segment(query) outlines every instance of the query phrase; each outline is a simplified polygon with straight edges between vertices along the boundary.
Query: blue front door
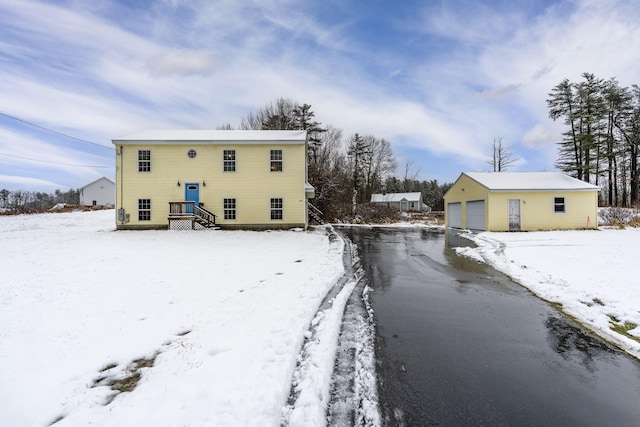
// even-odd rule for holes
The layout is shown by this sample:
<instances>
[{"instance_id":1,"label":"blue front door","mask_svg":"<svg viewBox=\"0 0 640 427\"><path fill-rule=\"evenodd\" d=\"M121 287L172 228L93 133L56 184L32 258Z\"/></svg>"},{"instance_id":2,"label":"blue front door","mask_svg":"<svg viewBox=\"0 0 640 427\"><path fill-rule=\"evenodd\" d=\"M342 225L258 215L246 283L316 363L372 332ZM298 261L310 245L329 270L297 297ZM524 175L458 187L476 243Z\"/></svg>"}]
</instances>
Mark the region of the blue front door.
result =
<instances>
[{"instance_id":1,"label":"blue front door","mask_svg":"<svg viewBox=\"0 0 640 427\"><path fill-rule=\"evenodd\" d=\"M185 183L185 201L193 201L196 206L200 205L199 204L199 183ZM190 205L187 205L187 213L193 213Z\"/></svg>"}]
</instances>

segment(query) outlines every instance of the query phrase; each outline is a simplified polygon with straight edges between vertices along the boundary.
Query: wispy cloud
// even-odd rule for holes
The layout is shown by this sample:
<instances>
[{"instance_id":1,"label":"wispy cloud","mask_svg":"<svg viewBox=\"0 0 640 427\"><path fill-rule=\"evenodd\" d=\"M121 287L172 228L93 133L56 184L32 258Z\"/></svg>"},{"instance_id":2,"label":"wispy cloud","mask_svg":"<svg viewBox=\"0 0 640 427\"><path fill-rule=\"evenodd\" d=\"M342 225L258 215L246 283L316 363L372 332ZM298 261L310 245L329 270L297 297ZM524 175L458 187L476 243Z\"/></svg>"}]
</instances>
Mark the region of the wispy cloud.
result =
<instances>
[{"instance_id":1,"label":"wispy cloud","mask_svg":"<svg viewBox=\"0 0 640 427\"><path fill-rule=\"evenodd\" d=\"M172 49L172 50L150 57L146 62L150 70L151 74L162 76L206 75L212 73L215 69L216 62L212 53L205 50L191 50L179 49L181 50Z\"/></svg>"},{"instance_id":2,"label":"wispy cloud","mask_svg":"<svg viewBox=\"0 0 640 427\"><path fill-rule=\"evenodd\" d=\"M125 1L53 2L30 0L2 0L0 8L0 111L109 146L112 138L145 129L212 128L224 123L239 124L241 116L281 96L312 104L319 120L344 130L345 136L355 132L383 136L399 147L441 158L441 170L422 173L437 173L440 180L454 180L460 170L447 171L446 162L480 170L486 166L487 145L498 135L529 157L520 166L535 169L552 168L554 144L560 137L561 126L548 120L545 100L550 89L563 78L576 79L586 70L604 78L616 76L623 85L635 84L640 73L640 9L635 3L618 0L567 0L543 2L475 2L468 0L361 5L333 0L324 2L203 0L153 2L142 7ZM71 163L91 163L109 156L33 131L22 144L45 159L71 159ZM55 181L79 186L86 173L59 168ZM2 124L14 140L24 127L2 120ZM17 160L5 161L2 167L25 166Z\"/></svg>"}]
</instances>

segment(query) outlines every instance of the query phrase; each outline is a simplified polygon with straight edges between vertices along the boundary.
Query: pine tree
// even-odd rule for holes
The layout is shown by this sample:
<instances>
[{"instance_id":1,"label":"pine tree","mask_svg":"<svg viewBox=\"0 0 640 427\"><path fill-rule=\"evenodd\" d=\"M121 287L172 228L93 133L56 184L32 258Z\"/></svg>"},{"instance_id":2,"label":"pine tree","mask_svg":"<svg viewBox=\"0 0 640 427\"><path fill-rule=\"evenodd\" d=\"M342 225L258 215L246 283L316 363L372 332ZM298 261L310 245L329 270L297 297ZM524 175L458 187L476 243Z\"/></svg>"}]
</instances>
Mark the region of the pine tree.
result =
<instances>
[{"instance_id":1,"label":"pine tree","mask_svg":"<svg viewBox=\"0 0 640 427\"><path fill-rule=\"evenodd\" d=\"M576 105L576 96L574 93L574 86L568 79L564 79L563 81L553 88L547 100L547 104L549 108L549 117L555 121L560 118L564 118L564 123L570 127L568 131L563 132L563 140L558 143L558 159L555 164L559 169L574 176L579 179L583 179L583 168L582 151L579 146L577 126Z\"/></svg>"}]
</instances>

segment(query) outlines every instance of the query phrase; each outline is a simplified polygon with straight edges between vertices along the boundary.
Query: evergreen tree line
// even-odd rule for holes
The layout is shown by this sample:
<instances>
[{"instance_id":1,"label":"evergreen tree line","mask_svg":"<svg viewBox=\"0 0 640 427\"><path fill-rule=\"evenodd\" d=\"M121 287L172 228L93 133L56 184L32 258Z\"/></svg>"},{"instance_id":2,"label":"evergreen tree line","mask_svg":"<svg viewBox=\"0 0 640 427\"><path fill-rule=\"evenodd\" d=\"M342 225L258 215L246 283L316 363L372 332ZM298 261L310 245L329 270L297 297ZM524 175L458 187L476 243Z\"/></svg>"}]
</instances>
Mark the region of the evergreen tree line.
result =
<instances>
[{"instance_id":1,"label":"evergreen tree line","mask_svg":"<svg viewBox=\"0 0 640 427\"><path fill-rule=\"evenodd\" d=\"M637 206L639 194L639 176L638 163L640 139L640 88L637 84L630 87L622 87L615 78L604 80L590 73L582 73L582 81L574 82L564 79L548 94L547 102L550 119L563 121L567 129L563 134L563 138L558 144L558 154L556 167L574 177L601 187L601 203L611 206Z\"/></svg>"},{"instance_id":2,"label":"evergreen tree line","mask_svg":"<svg viewBox=\"0 0 640 427\"><path fill-rule=\"evenodd\" d=\"M402 180L394 176L398 164L389 141L369 134L356 134L344 136L342 130L328 124L323 124L315 120L315 115L309 104L300 104L293 100L281 98L249 114L241 119L240 130L306 130L309 136L308 153L308 176L310 184L315 188L315 197L311 202L322 211L328 220L345 219L355 214L353 209L356 204L369 203L372 194L386 192L422 192L423 200L433 208L442 210L444 193L451 184L439 185L436 180L422 182L406 177ZM230 124L225 124L217 129L233 129Z\"/></svg>"},{"instance_id":3,"label":"evergreen tree line","mask_svg":"<svg viewBox=\"0 0 640 427\"><path fill-rule=\"evenodd\" d=\"M71 189L65 192L58 189L53 193L34 192L19 190L13 192L3 188L0 192L0 208L8 209L14 212L40 212L50 209L57 204L62 203L73 205L78 205L80 197L80 189Z\"/></svg>"}]
</instances>

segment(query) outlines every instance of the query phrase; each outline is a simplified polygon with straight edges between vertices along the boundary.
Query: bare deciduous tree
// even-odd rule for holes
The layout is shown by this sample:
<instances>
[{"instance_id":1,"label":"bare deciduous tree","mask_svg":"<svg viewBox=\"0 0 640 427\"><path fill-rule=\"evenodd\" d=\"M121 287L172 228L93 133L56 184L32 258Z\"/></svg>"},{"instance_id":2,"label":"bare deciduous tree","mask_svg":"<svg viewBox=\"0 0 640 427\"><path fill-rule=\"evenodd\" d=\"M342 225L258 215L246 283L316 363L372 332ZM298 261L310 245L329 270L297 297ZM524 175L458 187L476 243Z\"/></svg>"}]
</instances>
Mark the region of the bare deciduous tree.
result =
<instances>
[{"instance_id":1,"label":"bare deciduous tree","mask_svg":"<svg viewBox=\"0 0 640 427\"><path fill-rule=\"evenodd\" d=\"M493 172L500 172L505 171L514 164L517 159L515 157L512 146L507 146L503 144L502 137L494 138L492 145L492 158L488 162L491 167L492 165Z\"/></svg>"},{"instance_id":2,"label":"bare deciduous tree","mask_svg":"<svg viewBox=\"0 0 640 427\"><path fill-rule=\"evenodd\" d=\"M245 130L291 130L296 129L295 122L295 111L298 107L298 103L290 99L280 98L264 107L259 109L256 113L249 113L241 119L240 129Z\"/></svg>"}]
</instances>

